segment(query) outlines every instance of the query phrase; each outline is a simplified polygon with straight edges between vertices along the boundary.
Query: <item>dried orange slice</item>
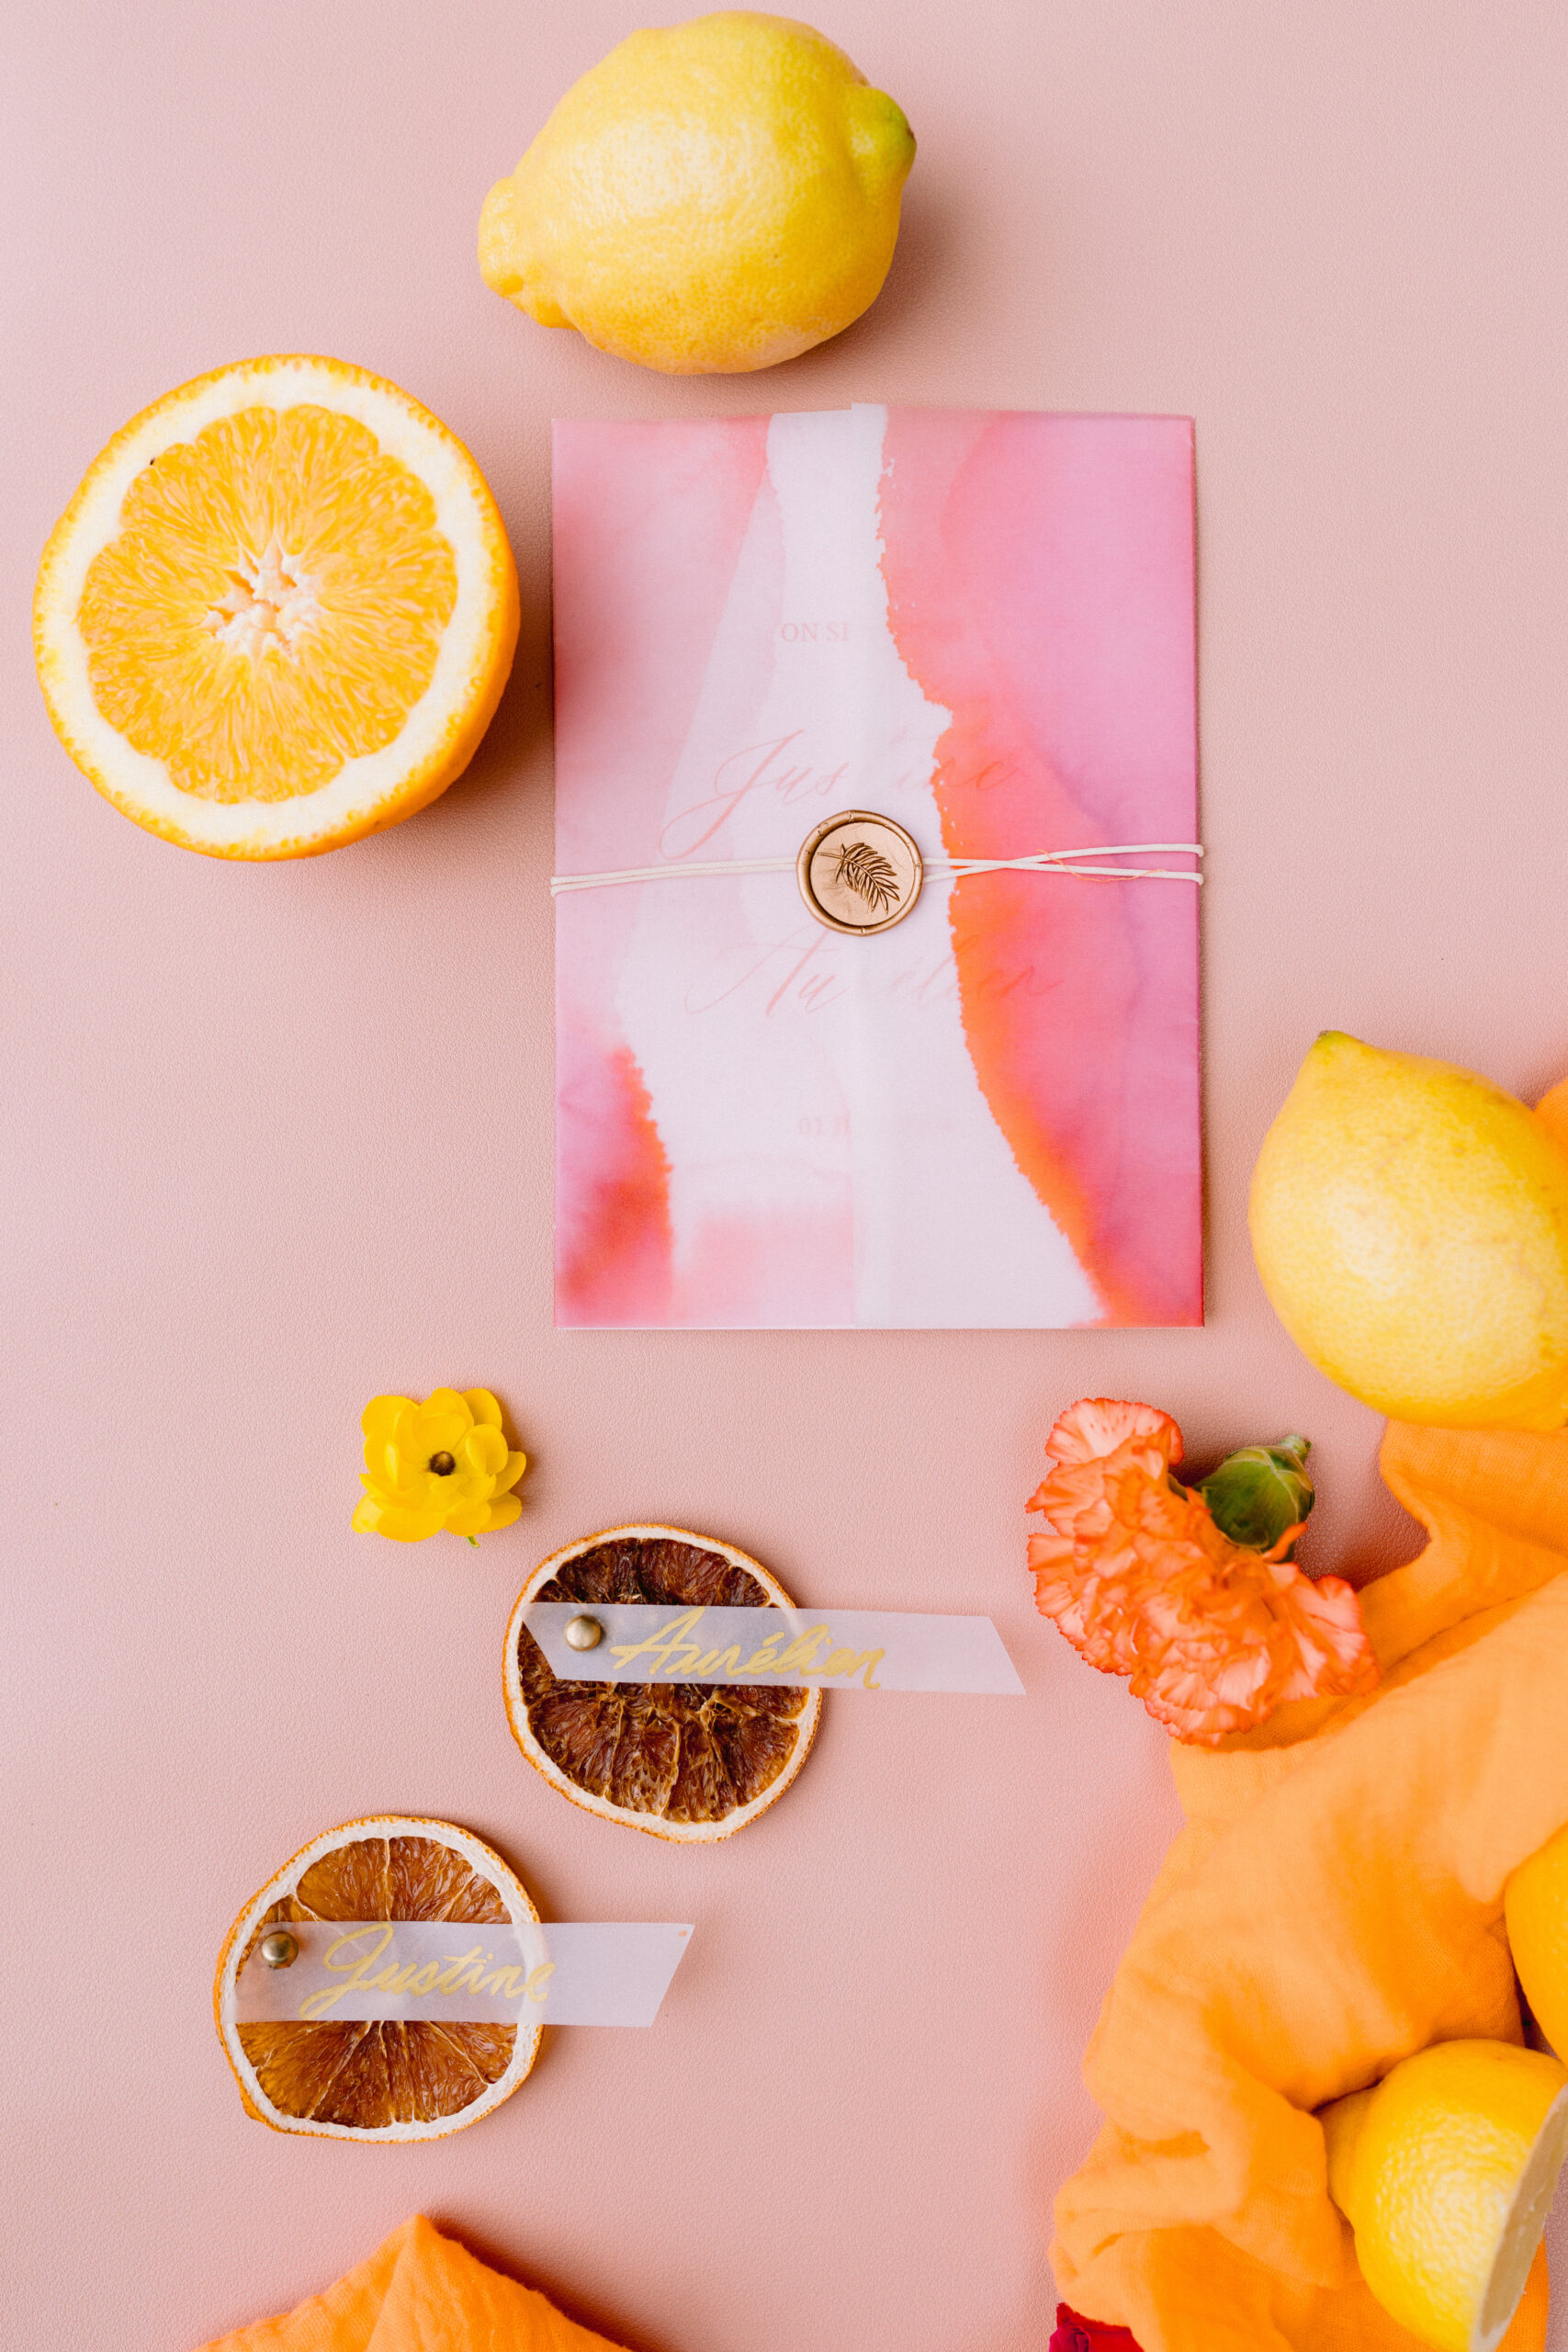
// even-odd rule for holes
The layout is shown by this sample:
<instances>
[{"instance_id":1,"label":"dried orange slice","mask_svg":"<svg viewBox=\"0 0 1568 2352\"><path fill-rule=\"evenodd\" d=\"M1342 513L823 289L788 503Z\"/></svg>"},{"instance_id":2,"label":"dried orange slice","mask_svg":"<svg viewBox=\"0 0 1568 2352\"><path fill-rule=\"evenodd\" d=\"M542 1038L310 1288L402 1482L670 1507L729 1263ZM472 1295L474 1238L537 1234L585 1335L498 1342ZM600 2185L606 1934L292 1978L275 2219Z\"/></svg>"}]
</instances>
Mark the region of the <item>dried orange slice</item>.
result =
<instances>
[{"instance_id":1,"label":"dried orange slice","mask_svg":"<svg viewBox=\"0 0 1568 2352\"><path fill-rule=\"evenodd\" d=\"M335 359L291 355L234 364L181 386L123 426L91 467L45 548L34 602L39 674L53 725L70 756L105 797L148 831L213 855L265 859L316 854L395 823L436 797L467 766L495 709L510 669L519 623L515 571L499 513L472 457L434 416L391 383Z\"/></svg>"},{"instance_id":2,"label":"dried orange slice","mask_svg":"<svg viewBox=\"0 0 1568 2352\"><path fill-rule=\"evenodd\" d=\"M373 2142L420 2140L443 2136L488 2114L515 2089L533 2066L542 2029L483 2023L336 2020L247 2023L236 2019L238 1973L270 1927L305 1919L449 1921L457 1925L537 1924L539 1915L514 1873L486 1844L452 1824L413 1817L379 1816L352 1822L318 1837L285 1865L246 1905L229 1932L219 1962L214 1994L217 2027L249 2113L280 2131Z\"/></svg>"},{"instance_id":3,"label":"dried orange slice","mask_svg":"<svg viewBox=\"0 0 1568 2352\"><path fill-rule=\"evenodd\" d=\"M790 1597L769 1571L743 1552L716 1539L660 1525L633 1525L592 1535L559 1550L540 1565L520 1596L508 1628L504 1657L505 1696L512 1730L525 1756L560 1792L593 1814L682 1843L727 1838L776 1802L798 1773L817 1731L822 1691L800 1687L619 1683L557 1679L522 1618L533 1600L726 1607L792 1607Z\"/></svg>"}]
</instances>

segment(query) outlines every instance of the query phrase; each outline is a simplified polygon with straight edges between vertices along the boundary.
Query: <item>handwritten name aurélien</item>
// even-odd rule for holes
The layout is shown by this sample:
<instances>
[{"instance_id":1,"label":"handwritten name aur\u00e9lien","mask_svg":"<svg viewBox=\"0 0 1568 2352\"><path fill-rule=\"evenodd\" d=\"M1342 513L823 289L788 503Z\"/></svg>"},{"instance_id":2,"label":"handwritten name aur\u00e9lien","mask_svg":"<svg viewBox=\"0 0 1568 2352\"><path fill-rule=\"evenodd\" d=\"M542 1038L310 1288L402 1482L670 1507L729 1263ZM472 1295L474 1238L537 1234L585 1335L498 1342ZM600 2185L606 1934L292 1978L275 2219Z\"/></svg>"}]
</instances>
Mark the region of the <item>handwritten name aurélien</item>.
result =
<instances>
[{"instance_id":1,"label":"handwritten name aur\u00e9lien","mask_svg":"<svg viewBox=\"0 0 1568 2352\"><path fill-rule=\"evenodd\" d=\"M818 1663L818 1654L833 1640L829 1627L823 1624L792 1636L787 1626L767 1635L759 1647L742 1660L742 1645L706 1650L694 1636L706 1611L700 1606L681 1613L639 1643L610 1645L610 1654L626 1667L646 1658L657 1671L646 1679L754 1681L766 1675L853 1679L860 1673L864 1690L880 1689L874 1670L887 1654L882 1648L857 1652L845 1647L830 1648L825 1662Z\"/></svg>"},{"instance_id":2,"label":"handwritten name aur\u00e9lien","mask_svg":"<svg viewBox=\"0 0 1568 2352\"><path fill-rule=\"evenodd\" d=\"M393 1941L397 1923L358 1927L334 1941L321 1956L321 1966L344 1976L344 1983L314 1992L300 2004L298 2014L301 2019L320 2020L352 1994L373 1992L424 1998L436 1994L486 1993L502 1999L544 2003L556 1963L547 1962L530 1970L514 1965L492 1965L494 1956L476 1943L464 1954L445 1955L423 1964L392 1962L378 1970Z\"/></svg>"}]
</instances>

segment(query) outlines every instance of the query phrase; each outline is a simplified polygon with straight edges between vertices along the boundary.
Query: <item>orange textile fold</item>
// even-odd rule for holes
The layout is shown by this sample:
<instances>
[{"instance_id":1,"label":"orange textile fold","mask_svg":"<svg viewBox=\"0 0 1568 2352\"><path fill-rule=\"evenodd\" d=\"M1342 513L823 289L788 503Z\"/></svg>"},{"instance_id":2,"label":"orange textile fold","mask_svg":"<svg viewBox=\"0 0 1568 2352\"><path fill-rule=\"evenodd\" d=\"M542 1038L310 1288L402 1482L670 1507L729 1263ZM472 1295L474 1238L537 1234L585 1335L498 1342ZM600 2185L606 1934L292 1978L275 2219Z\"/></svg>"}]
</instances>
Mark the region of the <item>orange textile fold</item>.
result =
<instances>
[{"instance_id":1,"label":"orange textile fold","mask_svg":"<svg viewBox=\"0 0 1568 2352\"><path fill-rule=\"evenodd\" d=\"M417 2214L393 2233L364 2264L287 2315L261 2321L215 2340L200 2352L616 2352L607 2340L563 2317L542 2295L494 2272Z\"/></svg>"},{"instance_id":2,"label":"orange textile fold","mask_svg":"<svg viewBox=\"0 0 1568 2352\"><path fill-rule=\"evenodd\" d=\"M1416 2339L1385 2316L1360 2281L1348 2228L1327 2197L1323 2134L1313 2110L1435 2041L1476 2036L1519 2041L1521 2023L1501 1913L1508 1875L1568 1818L1568 1435L1392 1427L1383 1442L1383 1476L1430 1535L1422 1555L1362 1590L1363 1618L1384 1679L1371 1697L1301 1703L1213 1752L1172 1746L1172 1769L1188 1823L1169 1850L1114 1980L1085 2059L1085 2080L1107 2119L1087 2162L1057 2197L1055 2259L1063 2299L1085 2314L1130 2326L1144 2352L1416 2352ZM1506 2352L1538 2352L1545 2338L1543 2274L1508 2335Z\"/></svg>"}]
</instances>

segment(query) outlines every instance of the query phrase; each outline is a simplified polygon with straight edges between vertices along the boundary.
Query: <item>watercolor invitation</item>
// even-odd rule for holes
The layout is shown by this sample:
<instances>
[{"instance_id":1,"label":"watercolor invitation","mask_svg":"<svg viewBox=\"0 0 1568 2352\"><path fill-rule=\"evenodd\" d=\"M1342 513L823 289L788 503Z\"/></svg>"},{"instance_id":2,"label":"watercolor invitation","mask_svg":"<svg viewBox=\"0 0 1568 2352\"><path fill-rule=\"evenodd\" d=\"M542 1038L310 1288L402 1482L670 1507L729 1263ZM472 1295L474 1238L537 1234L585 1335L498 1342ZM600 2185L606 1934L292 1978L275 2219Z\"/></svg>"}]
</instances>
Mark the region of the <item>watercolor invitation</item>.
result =
<instances>
[{"instance_id":1,"label":"watercolor invitation","mask_svg":"<svg viewBox=\"0 0 1568 2352\"><path fill-rule=\"evenodd\" d=\"M944 862L1197 842L1191 425L1187 420L857 408L711 421L559 423L554 446L558 878L655 871L657 879L596 882L557 897L557 1324L569 1327L1035 1327L1199 1323L1201 1317L1197 888L1189 882L1010 869L953 874ZM807 836L841 809L876 812L907 830L928 864L917 904L874 936L843 935L813 918L793 870ZM1098 861L1181 872L1195 860L1165 854Z\"/></svg>"}]
</instances>

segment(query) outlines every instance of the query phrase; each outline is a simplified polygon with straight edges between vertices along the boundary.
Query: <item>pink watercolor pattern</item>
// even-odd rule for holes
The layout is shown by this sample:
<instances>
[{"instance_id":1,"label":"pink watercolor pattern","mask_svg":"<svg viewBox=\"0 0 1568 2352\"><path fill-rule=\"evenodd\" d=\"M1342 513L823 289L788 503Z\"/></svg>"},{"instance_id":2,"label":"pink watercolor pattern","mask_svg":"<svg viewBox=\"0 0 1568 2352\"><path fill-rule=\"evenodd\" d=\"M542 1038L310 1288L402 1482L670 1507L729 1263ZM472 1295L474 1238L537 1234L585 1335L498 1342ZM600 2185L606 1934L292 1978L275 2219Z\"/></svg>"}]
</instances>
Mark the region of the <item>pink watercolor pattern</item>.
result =
<instances>
[{"instance_id":1,"label":"pink watercolor pattern","mask_svg":"<svg viewBox=\"0 0 1568 2352\"><path fill-rule=\"evenodd\" d=\"M934 798L945 854L981 856L1197 836L1191 426L1186 420L886 411L877 493L886 623L908 675L947 720L921 788ZM953 885L941 937L975 1080L1032 1198L1083 1270L1086 1310L1038 1320L1173 1325L1201 1321L1197 890L1179 884L1072 880L1016 874L968 877ZM782 598L767 418L558 425L555 461L557 872L593 873L665 862L671 776L716 679L715 642L725 625L722 692L739 712L761 707L773 675ZM852 1325L862 1210L848 1179L714 1211L681 1248L671 1204L689 1172L626 1028L623 989L642 894L686 891L690 921L719 940L744 922L736 883L687 880L589 890L558 901L557 1321L564 1326ZM797 998L834 967L807 923L797 936L818 980L790 979ZM703 856L754 854L756 843L718 839L696 850ZM896 805L859 799L852 768L828 807ZM734 1073L716 1065L699 1074L719 1106ZM792 815L778 845L792 851L806 825ZM754 1051L766 1057L772 1032L760 1017ZM1003 1320L944 1309L930 1320Z\"/></svg>"}]
</instances>

